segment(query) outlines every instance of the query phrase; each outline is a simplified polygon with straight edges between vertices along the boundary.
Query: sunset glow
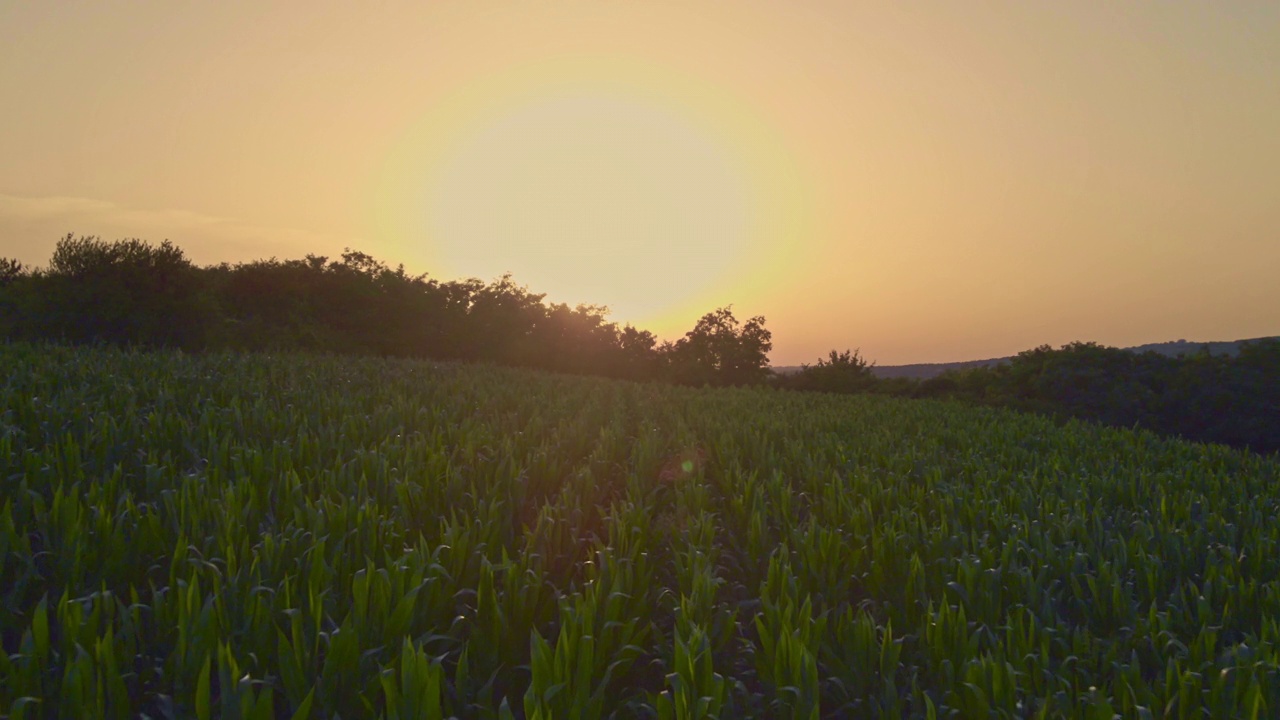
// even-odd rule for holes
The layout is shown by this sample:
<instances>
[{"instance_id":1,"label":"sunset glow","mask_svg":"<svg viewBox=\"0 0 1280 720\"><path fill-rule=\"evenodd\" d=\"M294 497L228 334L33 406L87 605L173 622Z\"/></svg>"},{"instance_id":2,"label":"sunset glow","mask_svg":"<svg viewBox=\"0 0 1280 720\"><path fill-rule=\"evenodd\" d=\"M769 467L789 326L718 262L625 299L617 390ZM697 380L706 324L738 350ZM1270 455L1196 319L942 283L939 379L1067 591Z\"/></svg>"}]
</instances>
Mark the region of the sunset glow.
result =
<instances>
[{"instance_id":1,"label":"sunset glow","mask_svg":"<svg viewBox=\"0 0 1280 720\"><path fill-rule=\"evenodd\" d=\"M732 303L736 313L767 316L778 366L812 361L832 348L857 347L881 365L1004 356L1043 343L1091 340L1122 346L1177 339L1235 339L1280 333L1280 66L1280 5L1263 2L1118 4L567 3L547 5L414 3L374 8L340 4L83 5L35 3L0 5L0 254L39 265L66 232L175 241L198 263L337 254L349 246L440 279L512 277L552 301L607 305L613 317L676 338L707 310Z\"/></svg>"},{"instance_id":2,"label":"sunset glow","mask_svg":"<svg viewBox=\"0 0 1280 720\"><path fill-rule=\"evenodd\" d=\"M602 297L615 316L669 333L681 330L691 314L732 301L745 287L763 287L786 271L789 254L776 238L801 238L804 219L797 179L775 137L745 108L705 87L654 68L599 59L560 66L532 67L507 76L481 78L408 131L391 152L373 199L380 221L377 239L391 246L404 237L430 237L434 242L416 248L419 263L446 277L493 277L506 272L556 301L575 303Z\"/></svg>"}]
</instances>

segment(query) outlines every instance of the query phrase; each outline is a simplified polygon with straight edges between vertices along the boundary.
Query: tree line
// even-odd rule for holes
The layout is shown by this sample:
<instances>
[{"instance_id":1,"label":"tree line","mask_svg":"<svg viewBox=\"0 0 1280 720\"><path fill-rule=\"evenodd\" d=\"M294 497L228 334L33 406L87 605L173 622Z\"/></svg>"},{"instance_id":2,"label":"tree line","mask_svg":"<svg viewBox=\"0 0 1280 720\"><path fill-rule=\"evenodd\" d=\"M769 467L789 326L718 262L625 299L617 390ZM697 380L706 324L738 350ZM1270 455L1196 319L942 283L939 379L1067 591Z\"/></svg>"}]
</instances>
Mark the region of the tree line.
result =
<instances>
[{"instance_id":1,"label":"tree line","mask_svg":"<svg viewBox=\"0 0 1280 720\"><path fill-rule=\"evenodd\" d=\"M1138 352L1077 341L1056 349L1047 345L1022 352L1005 363L948 371L931 379L876 378L869 363L855 352L831 353L829 358L776 381L791 389L846 393L866 392L917 398L942 398L1090 421L1118 427L1140 427L1168 436L1246 448L1262 453L1280 452L1280 339L1244 343L1237 355L1212 354L1205 350L1172 358L1152 351Z\"/></svg>"},{"instance_id":2,"label":"tree line","mask_svg":"<svg viewBox=\"0 0 1280 720\"><path fill-rule=\"evenodd\" d=\"M773 340L762 315L739 321L728 306L704 314L682 338L661 343L651 332L609 321L603 306L551 303L505 276L488 283L475 279L444 281L394 268L353 249L334 259L310 254L301 260L271 260L198 267L170 242L154 245L134 239L111 242L69 235L59 241L46 268L28 268L14 260L0 259L0 340L107 343L188 350L305 351L402 356L491 363L634 380L722 386L768 384L784 390L880 394L917 398L944 398L1155 431L1192 440L1221 443L1267 453L1280 451L1280 340L1249 343L1235 356L1202 353L1176 357L1134 352L1087 343L1031 349L1000 365L951 371L930 379L878 378L858 351L836 351L793 374L774 376L767 363Z\"/></svg>"},{"instance_id":3,"label":"tree line","mask_svg":"<svg viewBox=\"0 0 1280 720\"><path fill-rule=\"evenodd\" d=\"M300 260L270 260L199 267L169 241L156 245L135 239L113 241L68 235L59 241L46 267L32 269L10 259L0 259L0 339L115 344L187 350L308 351L414 357L492 363L637 380L657 380L702 385L742 385L766 381L771 338L762 316L739 321L729 307L706 313L684 337L660 344L652 332L608 321L606 307L552 303L505 276L488 283L475 279L444 281L390 267L367 254L349 249L336 259L311 254Z\"/></svg>"}]
</instances>

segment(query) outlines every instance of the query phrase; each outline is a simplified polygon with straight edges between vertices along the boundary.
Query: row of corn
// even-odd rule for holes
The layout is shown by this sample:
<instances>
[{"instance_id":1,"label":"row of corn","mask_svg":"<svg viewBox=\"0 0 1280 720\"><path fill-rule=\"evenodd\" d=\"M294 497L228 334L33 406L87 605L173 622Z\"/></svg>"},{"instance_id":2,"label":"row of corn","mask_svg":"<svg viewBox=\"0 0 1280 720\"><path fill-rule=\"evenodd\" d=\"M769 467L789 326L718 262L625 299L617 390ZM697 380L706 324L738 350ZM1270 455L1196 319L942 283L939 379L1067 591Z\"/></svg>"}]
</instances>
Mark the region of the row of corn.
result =
<instances>
[{"instance_id":1,"label":"row of corn","mask_svg":"<svg viewBox=\"0 0 1280 720\"><path fill-rule=\"evenodd\" d=\"M0 350L0 718L357 718L949 718L1275 718L1280 706L1280 462L1227 449L951 404L740 389L693 389L558 376L491 367L300 355L188 355L14 344Z\"/></svg>"}]
</instances>

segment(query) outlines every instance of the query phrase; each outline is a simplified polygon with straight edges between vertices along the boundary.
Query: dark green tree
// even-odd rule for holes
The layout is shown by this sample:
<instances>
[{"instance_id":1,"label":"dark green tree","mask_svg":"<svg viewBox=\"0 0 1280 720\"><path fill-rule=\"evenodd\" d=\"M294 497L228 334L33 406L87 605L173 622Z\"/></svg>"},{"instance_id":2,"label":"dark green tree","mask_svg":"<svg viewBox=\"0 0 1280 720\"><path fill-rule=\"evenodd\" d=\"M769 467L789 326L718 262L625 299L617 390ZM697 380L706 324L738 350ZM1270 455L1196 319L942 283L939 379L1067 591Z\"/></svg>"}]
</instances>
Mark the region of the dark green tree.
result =
<instances>
[{"instance_id":1,"label":"dark green tree","mask_svg":"<svg viewBox=\"0 0 1280 720\"><path fill-rule=\"evenodd\" d=\"M664 348L672 376L678 381L696 385L741 385L762 382L769 377L768 354L772 348L771 333L765 326L765 317L756 315L743 324L737 320L730 307L723 307L704 315L684 337Z\"/></svg>"},{"instance_id":2,"label":"dark green tree","mask_svg":"<svg viewBox=\"0 0 1280 720\"><path fill-rule=\"evenodd\" d=\"M784 379L785 386L800 390L843 393L862 392L871 389L877 382L872 370L873 365L860 356L860 350L839 352L833 349L826 360L819 359L815 365L802 365L801 370Z\"/></svg>"},{"instance_id":3,"label":"dark green tree","mask_svg":"<svg viewBox=\"0 0 1280 720\"><path fill-rule=\"evenodd\" d=\"M16 339L24 323L24 309L22 299L30 293L23 293L23 285L30 277L24 265L15 259L0 258L0 339Z\"/></svg>"},{"instance_id":4,"label":"dark green tree","mask_svg":"<svg viewBox=\"0 0 1280 720\"><path fill-rule=\"evenodd\" d=\"M27 269L22 263L15 259L7 258L0 258L0 288L5 287L23 278L27 275Z\"/></svg>"},{"instance_id":5,"label":"dark green tree","mask_svg":"<svg viewBox=\"0 0 1280 720\"><path fill-rule=\"evenodd\" d=\"M182 251L167 240L157 246L134 238L109 243L94 236L76 237L70 233L58 242L47 269L37 274L40 296L28 319L45 335L77 342L105 342L193 348L202 347L210 310L206 301L199 273Z\"/></svg>"}]
</instances>

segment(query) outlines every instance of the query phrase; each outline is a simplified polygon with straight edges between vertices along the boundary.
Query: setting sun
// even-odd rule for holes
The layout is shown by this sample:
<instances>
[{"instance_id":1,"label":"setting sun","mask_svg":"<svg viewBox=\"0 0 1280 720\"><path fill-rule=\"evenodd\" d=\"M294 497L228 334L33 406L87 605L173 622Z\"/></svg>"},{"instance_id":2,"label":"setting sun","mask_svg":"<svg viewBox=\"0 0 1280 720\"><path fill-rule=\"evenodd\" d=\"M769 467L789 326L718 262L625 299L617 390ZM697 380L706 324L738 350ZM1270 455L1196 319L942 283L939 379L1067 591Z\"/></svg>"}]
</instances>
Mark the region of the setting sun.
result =
<instances>
[{"instance_id":1,"label":"setting sun","mask_svg":"<svg viewBox=\"0 0 1280 720\"><path fill-rule=\"evenodd\" d=\"M717 143L669 112L616 98L583 95L547 99L481 125L442 162L427 189L426 236L434 239L445 272L488 277L513 267L522 267L522 279L563 299L613 296L619 313L651 322L652 315L742 273L759 250L751 246L752 203L741 167Z\"/></svg>"},{"instance_id":2,"label":"setting sun","mask_svg":"<svg viewBox=\"0 0 1280 720\"><path fill-rule=\"evenodd\" d=\"M147 8L15 3L0 9L0 89L11 111L0 115L0 254L38 265L66 232L175 241L198 263L340 254L346 246L438 279L511 277L551 301L609 306L612 319L677 339L704 312L723 305L769 318L775 366L811 362L833 348L858 347L882 364L992 357L1083 338L1124 346L1179 338L1226 339L1274 334L1280 297L1271 269L1280 265L1280 95L1280 19L1271 3L1173 3L1159 7L1002 4L930 7L812 2L795 4L713 3L390 4L371 9L321 3L306 8L238 3Z\"/></svg>"},{"instance_id":3,"label":"setting sun","mask_svg":"<svg viewBox=\"0 0 1280 720\"><path fill-rule=\"evenodd\" d=\"M602 71L603 58L571 66L560 63L531 67L508 77L480 79L466 93L448 100L393 148L380 189L381 239L430 238L419 250L421 263L444 276L494 277L507 272L554 301L600 303L625 320L673 332L696 312L783 274L787 261L778 237L800 237L801 210L797 205L794 173L785 172L790 159L766 135L770 130L745 105L689 78L664 77L661 68L617 62Z\"/></svg>"}]
</instances>

